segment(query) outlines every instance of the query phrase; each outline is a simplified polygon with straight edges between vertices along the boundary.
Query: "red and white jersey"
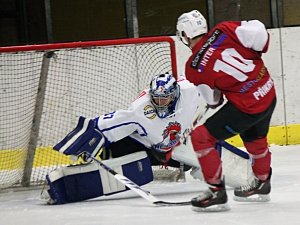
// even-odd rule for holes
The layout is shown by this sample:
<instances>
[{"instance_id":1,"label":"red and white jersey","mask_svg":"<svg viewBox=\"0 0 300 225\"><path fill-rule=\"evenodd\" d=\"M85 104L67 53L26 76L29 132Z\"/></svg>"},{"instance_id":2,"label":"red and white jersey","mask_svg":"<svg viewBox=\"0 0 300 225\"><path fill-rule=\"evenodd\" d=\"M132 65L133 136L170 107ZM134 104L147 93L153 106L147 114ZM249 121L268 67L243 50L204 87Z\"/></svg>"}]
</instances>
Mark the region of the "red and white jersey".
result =
<instances>
[{"instance_id":1,"label":"red and white jersey","mask_svg":"<svg viewBox=\"0 0 300 225\"><path fill-rule=\"evenodd\" d=\"M153 147L164 150L169 150L180 144L180 139L184 132L191 128L193 122L200 110L200 95L197 91L196 87L193 84L186 80L183 79L178 81L180 89L180 96L173 114L165 118L159 118L155 112L154 108L150 101L150 97L149 90L145 90L140 94L139 98L134 101L127 110L120 110L101 116L98 120L98 127L105 137L106 141L105 146L112 142L115 142L129 136L148 147Z\"/></svg>"},{"instance_id":2,"label":"red and white jersey","mask_svg":"<svg viewBox=\"0 0 300 225\"><path fill-rule=\"evenodd\" d=\"M225 95L227 99L239 109L244 112L251 114L259 113L265 110L270 104L275 96L275 91L274 84L262 59L261 54L267 51L269 43L269 35L264 25L257 20L239 22L233 21L227 22L223 22L214 27L210 32L202 37L192 50L193 54L189 59L186 64L185 74L187 79L196 85L208 85L211 90L218 90Z\"/></svg>"}]
</instances>

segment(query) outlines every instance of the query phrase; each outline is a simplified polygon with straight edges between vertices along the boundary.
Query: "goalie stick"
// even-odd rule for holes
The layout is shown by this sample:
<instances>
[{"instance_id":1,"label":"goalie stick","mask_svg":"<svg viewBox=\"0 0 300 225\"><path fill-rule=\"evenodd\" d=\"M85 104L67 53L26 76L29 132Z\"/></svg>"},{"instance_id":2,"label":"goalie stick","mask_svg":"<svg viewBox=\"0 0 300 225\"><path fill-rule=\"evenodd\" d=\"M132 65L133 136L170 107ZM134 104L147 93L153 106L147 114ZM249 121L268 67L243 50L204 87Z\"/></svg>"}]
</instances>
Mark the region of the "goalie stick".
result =
<instances>
[{"instance_id":1,"label":"goalie stick","mask_svg":"<svg viewBox=\"0 0 300 225\"><path fill-rule=\"evenodd\" d=\"M163 201L158 199L149 192L143 189L138 185L126 177L114 171L113 169L106 165L102 162L94 157L89 155L90 158L94 161L98 163L102 168L106 170L110 173L120 182L130 189L149 202L155 205L160 206L180 206L189 205L192 203L189 201L175 202L171 202Z\"/></svg>"}]
</instances>

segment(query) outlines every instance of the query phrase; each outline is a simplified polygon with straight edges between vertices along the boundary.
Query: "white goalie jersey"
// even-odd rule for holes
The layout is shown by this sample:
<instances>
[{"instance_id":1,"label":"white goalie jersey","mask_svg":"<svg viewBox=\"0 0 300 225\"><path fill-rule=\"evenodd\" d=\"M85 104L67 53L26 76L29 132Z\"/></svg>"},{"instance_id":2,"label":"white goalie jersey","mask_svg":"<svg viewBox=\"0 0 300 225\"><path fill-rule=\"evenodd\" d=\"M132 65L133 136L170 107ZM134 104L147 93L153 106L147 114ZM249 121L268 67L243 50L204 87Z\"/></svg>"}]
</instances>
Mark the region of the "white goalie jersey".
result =
<instances>
[{"instance_id":1,"label":"white goalie jersey","mask_svg":"<svg viewBox=\"0 0 300 225\"><path fill-rule=\"evenodd\" d=\"M173 114L165 118L159 118L156 113L155 109L151 103L149 91L147 90L142 91L140 95L130 106L127 110L119 110L104 115L98 118L98 127L106 139L104 145L106 146L113 142L115 142L129 136L149 148L154 147L158 149L169 150L180 144L180 139L184 132L191 128L193 122L193 118L196 118L199 113L200 107L200 95L195 86L185 79L182 79L177 82L180 88L180 96L178 100Z\"/></svg>"}]
</instances>

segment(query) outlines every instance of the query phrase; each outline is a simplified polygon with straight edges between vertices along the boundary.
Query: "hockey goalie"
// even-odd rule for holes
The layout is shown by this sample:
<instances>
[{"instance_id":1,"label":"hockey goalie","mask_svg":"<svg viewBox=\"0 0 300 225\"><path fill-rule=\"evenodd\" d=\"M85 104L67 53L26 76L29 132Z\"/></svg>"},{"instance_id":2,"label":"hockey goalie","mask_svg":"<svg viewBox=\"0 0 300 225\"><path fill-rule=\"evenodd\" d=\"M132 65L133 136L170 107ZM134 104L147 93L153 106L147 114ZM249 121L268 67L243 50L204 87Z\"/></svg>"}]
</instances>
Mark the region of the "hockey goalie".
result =
<instances>
[{"instance_id":1,"label":"hockey goalie","mask_svg":"<svg viewBox=\"0 0 300 225\"><path fill-rule=\"evenodd\" d=\"M106 195L110 195L128 190L126 186L118 182L111 174L92 159L100 155L104 163L114 170L128 178L140 186L148 183L153 180L152 166L159 165L178 168L184 165L183 170L188 171L196 179L204 180L199 163L192 146L189 134L193 128L197 126L201 109L200 102L200 95L195 86L183 78L177 81L170 73L155 75L150 83L149 89L144 90L136 100L125 110L118 110L93 119L80 117L77 126L61 141L52 148L69 156L81 157L86 163L78 165L72 165L55 169L46 176L48 198L48 204L63 204L85 200ZM223 141L218 141L216 146L223 162L223 174L227 186L236 187L250 184L254 178L249 157L247 153Z\"/></svg>"}]
</instances>

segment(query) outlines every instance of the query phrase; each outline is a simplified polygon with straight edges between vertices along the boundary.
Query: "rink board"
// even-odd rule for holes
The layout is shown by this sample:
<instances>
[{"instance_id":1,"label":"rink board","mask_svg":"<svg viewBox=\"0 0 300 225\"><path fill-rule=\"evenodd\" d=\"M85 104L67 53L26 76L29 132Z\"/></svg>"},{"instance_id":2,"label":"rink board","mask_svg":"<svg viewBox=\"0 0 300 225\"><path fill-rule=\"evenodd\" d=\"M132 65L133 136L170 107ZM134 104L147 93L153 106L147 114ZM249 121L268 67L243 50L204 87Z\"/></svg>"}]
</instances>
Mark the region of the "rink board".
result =
<instances>
[{"instance_id":1,"label":"rink board","mask_svg":"<svg viewBox=\"0 0 300 225\"><path fill-rule=\"evenodd\" d=\"M268 137L269 143L271 145L275 144L276 145L287 145L300 144L300 126L298 123L297 125L279 126L271 127ZM51 166L59 164L65 164L67 165L73 163L68 156L66 156L58 152L53 150L51 146L46 147L40 147L36 149L33 165L34 168L46 166ZM19 150L0 150L0 161L5 163L0 163L0 170L9 170L20 169L24 164L15 162L18 161L25 160L25 150L17 149ZM244 146L238 135L234 137L226 140L233 145L239 147Z\"/></svg>"}]
</instances>

